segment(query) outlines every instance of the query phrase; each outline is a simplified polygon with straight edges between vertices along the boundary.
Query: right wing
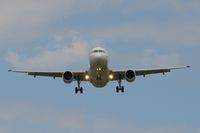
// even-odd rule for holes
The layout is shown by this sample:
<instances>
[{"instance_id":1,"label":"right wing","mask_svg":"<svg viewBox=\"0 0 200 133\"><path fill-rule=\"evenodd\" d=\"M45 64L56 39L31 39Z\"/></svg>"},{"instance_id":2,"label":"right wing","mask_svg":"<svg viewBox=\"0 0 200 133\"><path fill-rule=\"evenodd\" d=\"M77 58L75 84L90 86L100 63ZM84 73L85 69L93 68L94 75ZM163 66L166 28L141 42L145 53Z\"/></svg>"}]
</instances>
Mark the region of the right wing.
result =
<instances>
[{"instance_id":1,"label":"right wing","mask_svg":"<svg viewBox=\"0 0 200 133\"><path fill-rule=\"evenodd\" d=\"M34 76L34 77L41 76L49 77L53 77L54 79L58 77L58 78L62 78L64 73L65 72L60 72L56 71L58 72L48 71L22 71L8 70L10 72L23 73ZM73 76L73 81L76 80L85 81L89 81L84 78L87 73L85 72L72 72Z\"/></svg>"}]
</instances>

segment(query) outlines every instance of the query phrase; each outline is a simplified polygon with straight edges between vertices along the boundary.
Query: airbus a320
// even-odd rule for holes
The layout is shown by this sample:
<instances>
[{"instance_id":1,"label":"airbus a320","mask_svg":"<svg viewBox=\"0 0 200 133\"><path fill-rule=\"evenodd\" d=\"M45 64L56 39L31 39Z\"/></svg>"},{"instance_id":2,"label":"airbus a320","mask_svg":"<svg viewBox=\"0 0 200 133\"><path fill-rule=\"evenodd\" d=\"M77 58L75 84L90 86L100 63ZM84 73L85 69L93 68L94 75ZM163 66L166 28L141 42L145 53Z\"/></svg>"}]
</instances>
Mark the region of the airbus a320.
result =
<instances>
[{"instance_id":1,"label":"airbus a320","mask_svg":"<svg viewBox=\"0 0 200 133\"><path fill-rule=\"evenodd\" d=\"M107 52L104 48L99 47L93 48L89 54L89 67L86 71L78 72L64 71L60 72L42 71L24 71L8 70L11 72L23 73L27 73L28 75L32 75L35 77L40 76L53 77L54 79L58 77L63 79L64 82L68 84L74 81L78 82L77 83L77 87L75 87L75 93L83 93L83 87L79 84L83 81L87 81L91 83L94 87L101 88L106 86L109 81L116 81L118 82L118 86L116 87L116 91L117 93L122 92L124 92L124 86L122 86L122 80L127 80L125 81L131 82L135 81L136 77L139 76L143 76L145 77L146 75L160 73L164 74L171 71L172 70L185 68L189 68L190 66L169 67L167 68L159 68L139 69L115 70L111 69L108 67L109 63L108 58L108 54Z\"/></svg>"}]
</instances>

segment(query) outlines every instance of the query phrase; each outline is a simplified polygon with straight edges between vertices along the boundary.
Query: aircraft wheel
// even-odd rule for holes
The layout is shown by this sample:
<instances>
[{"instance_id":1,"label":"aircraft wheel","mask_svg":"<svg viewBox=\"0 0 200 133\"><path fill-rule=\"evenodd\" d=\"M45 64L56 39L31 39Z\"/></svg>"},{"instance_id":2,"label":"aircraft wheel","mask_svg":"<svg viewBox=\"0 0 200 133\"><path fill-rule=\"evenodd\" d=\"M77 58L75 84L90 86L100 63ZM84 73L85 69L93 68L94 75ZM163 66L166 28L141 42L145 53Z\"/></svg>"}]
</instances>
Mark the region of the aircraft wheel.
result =
<instances>
[{"instance_id":1,"label":"aircraft wheel","mask_svg":"<svg viewBox=\"0 0 200 133\"><path fill-rule=\"evenodd\" d=\"M80 92L82 95L83 91L83 87L80 88Z\"/></svg>"},{"instance_id":2,"label":"aircraft wheel","mask_svg":"<svg viewBox=\"0 0 200 133\"><path fill-rule=\"evenodd\" d=\"M119 87L117 85L116 90L116 92L119 93Z\"/></svg>"},{"instance_id":3,"label":"aircraft wheel","mask_svg":"<svg viewBox=\"0 0 200 133\"><path fill-rule=\"evenodd\" d=\"M78 88L76 86L75 88L75 92L77 95L78 91Z\"/></svg>"},{"instance_id":4,"label":"aircraft wheel","mask_svg":"<svg viewBox=\"0 0 200 133\"><path fill-rule=\"evenodd\" d=\"M121 92L124 93L124 86L121 87Z\"/></svg>"}]
</instances>

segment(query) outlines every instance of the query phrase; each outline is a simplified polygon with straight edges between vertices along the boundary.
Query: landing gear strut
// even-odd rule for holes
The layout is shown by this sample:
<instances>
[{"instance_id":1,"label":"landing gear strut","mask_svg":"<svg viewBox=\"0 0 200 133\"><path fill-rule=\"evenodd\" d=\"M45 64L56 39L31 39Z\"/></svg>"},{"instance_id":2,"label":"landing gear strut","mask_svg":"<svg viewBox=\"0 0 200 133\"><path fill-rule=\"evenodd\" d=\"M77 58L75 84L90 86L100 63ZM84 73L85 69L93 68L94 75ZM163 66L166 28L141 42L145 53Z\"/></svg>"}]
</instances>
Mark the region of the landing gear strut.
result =
<instances>
[{"instance_id":1,"label":"landing gear strut","mask_svg":"<svg viewBox=\"0 0 200 133\"><path fill-rule=\"evenodd\" d=\"M83 91L83 87L80 87L80 79L78 75L77 79L78 87L75 87L75 93L77 94L79 91L82 95Z\"/></svg>"},{"instance_id":2,"label":"landing gear strut","mask_svg":"<svg viewBox=\"0 0 200 133\"><path fill-rule=\"evenodd\" d=\"M121 81L122 79L120 74L119 76L119 81L118 79L119 86L116 87L116 91L118 94L120 90L123 94L124 90L124 86L121 85Z\"/></svg>"}]
</instances>

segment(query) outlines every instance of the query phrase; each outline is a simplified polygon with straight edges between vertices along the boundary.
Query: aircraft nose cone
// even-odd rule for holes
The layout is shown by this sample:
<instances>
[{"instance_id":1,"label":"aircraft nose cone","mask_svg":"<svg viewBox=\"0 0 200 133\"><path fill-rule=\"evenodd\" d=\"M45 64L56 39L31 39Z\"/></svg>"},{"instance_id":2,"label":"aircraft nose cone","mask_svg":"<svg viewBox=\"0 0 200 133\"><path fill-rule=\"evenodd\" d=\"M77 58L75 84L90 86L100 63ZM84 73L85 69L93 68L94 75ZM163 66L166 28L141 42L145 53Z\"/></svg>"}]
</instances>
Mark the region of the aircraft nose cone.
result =
<instances>
[{"instance_id":1,"label":"aircraft nose cone","mask_svg":"<svg viewBox=\"0 0 200 133\"><path fill-rule=\"evenodd\" d=\"M102 65L106 65L108 60L107 58L108 58L106 54L94 54L90 55L90 64L92 65L96 65L94 66L98 65L96 66Z\"/></svg>"},{"instance_id":2,"label":"aircraft nose cone","mask_svg":"<svg viewBox=\"0 0 200 133\"><path fill-rule=\"evenodd\" d=\"M102 61L107 60L107 56L102 54L96 54L94 57L95 60L98 61Z\"/></svg>"}]
</instances>

